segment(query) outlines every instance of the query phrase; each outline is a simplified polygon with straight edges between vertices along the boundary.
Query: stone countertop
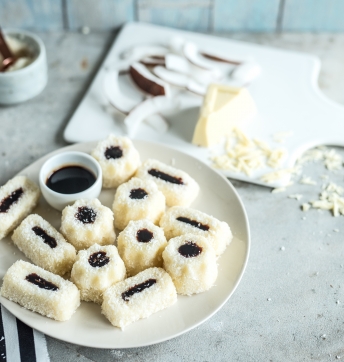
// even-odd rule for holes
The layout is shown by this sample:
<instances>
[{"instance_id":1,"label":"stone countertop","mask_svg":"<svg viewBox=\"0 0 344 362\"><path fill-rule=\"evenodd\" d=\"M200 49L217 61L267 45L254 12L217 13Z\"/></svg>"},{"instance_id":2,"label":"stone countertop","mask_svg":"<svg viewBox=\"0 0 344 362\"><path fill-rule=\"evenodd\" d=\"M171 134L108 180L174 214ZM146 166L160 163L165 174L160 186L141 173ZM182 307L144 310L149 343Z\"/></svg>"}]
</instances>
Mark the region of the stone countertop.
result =
<instances>
[{"instance_id":1,"label":"stone countertop","mask_svg":"<svg viewBox=\"0 0 344 362\"><path fill-rule=\"evenodd\" d=\"M272 194L270 189L237 181L233 182L246 208L250 222L252 241L251 253L247 269L235 293L217 314L198 327L172 340L148 347L123 350L100 350L73 345L47 337L48 349L53 362L85 361L174 361L328 361L344 358L344 282L344 243L344 216L334 218L330 212L311 209L308 213L301 212L300 203L318 198L322 184L330 180L342 186L344 170L329 172L321 162L304 165L303 174L317 181L315 186L301 184L297 182L285 192ZM4 183L23 168L47 153L66 145L62 135L71 113L80 100L114 37L111 33L93 33L86 35L75 33L40 33L47 47L49 70L49 83L44 92L33 100L17 106L0 108L0 185ZM224 36L271 46L312 53L320 57L322 66L319 82L320 87L327 96L344 105L344 34L289 34L228 34ZM303 195L302 200L289 199L288 195L297 193ZM335 149L343 157L343 149ZM323 175L330 177L325 180Z\"/></svg>"}]
</instances>

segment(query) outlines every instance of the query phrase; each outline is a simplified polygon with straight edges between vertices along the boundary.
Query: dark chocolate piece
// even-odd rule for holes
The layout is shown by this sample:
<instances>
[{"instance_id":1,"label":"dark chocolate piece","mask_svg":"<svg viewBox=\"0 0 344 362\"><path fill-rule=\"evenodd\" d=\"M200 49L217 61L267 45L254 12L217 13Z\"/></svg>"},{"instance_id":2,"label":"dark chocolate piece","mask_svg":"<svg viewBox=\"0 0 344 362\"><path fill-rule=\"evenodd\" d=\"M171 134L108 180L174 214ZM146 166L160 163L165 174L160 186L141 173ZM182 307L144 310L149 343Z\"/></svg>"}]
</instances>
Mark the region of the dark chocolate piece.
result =
<instances>
[{"instance_id":1,"label":"dark chocolate piece","mask_svg":"<svg viewBox=\"0 0 344 362\"><path fill-rule=\"evenodd\" d=\"M39 288L49 290L56 291L59 289L56 285L51 282L50 282L39 276L35 273L30 273L32 274L27 275L25 279L31 283L39 287Z\"/></svg>"},{"instance_id":2,"label":"dark chocolate piece","mask_svg":"<svg viewBox=\"0 0 344 362\"><path fill-rule=\"evenodd\" d=\"M44 243L48 244L51 248L55 248L57 245L56 239L47 234L45 230L38 226L34 226L32 229L36 235L41 237L43 239Z\"/></svg>"},{"instance_id":3,"label":"dark chocolate piece","mask_svg":"<svg viewBox=\"0 0 344 362\"><path fill-rule=\"evenodd\" d=\"M126 291L122 293L122 299L125 301L129 301L129 298L134 295L134 294L139 293L155 284L157 282L156 279L149 279L144 282L133 286Z\"/></svg>"},{"instance_id":4,"label":"dark chocolate piece","mask_svg":"<svg viewBox=\"0 0 344 362\"><path fill-rule=\"evenodd\" d=\"M1 200L0 205L0 212L3 213L7 212L13 204L17 202L24 192L22 188L19 188L11 193L10 195Z\"/></svg>"},{"instance_id":5,"label":"dark chocolate piece","mask_svg":"<svg viewBox=\"0 0 344 362\"><path fill-rule=\"evenodd\" d=\"M184 185L182 178L178 178L170 175L158 170L154 169L149 169L148 172L149 174L157 178L159 178L167 182L180 185Z\"/></svg>"},{"instance_id":6,"label":"dark chocolate piece","mask_svg":"<svg viewBox=\"0 0 344 362\"><path fill-rule=\"evenodd\" d=\"M195 220L192 220L188 218L184 217L179 217L175 218L179 221L189 224L202 230L207 231L209 230L209 226L207 225L205 225Z\"/></svg>"},{"instance_id":7,"label":"dark chocolate piece","mask_svg":"<svg viewBox=\"0 0 344 362\"><path fill-rule=\"evenodd\" d=\"M78 208L78 212L74 215L77 219L85 224L94 223L94 222L96 219L97 214L93 209L86 206L84 206Z\"/></svg>"},{"instance_id":8,"label":"dark chocolate piece","mask_svg":"<svg viewBox=\"0 0 344 362\"><path fill-rule=\"evenodd\" d=\"M178 252L183 256L187 258L194 257L198 256L202 251L202 247L199 246L195 243L191 241L187 241L186 243L182 245L178 248Z\"/></svg>"},{"instance_id":9,"label":"dark chocolate piece","mask_svg":"<svg viewBox=\"0 0 344 362\"><path fill-rule=\"evenodd\" d=\"M109 263L110 261L110 259L104 251L98 251L100 252L96 252L91 255L90 256L88 260L89 264L93 267L102 267Z\"/></svg>"},{"instance_id":10,"label":"dark chocolate piece","mask_svg":"<svg viewBox=\"0 0 344 362\"><path fill-rule=\"evenodd\" d=\"M152 232L145 228L146 229L141 229L137 231L136 238L139 242L147 243L148 242L153 238L153 234Z\"/></svg>"},{"instance_id":11,"label":"dark chocolate piece","mask_svg":"<svg viewBox=\"0 0 344 362\"><path fill-rule=\"evenodd\" d=\"M122 157L123 155L123 150L118 146L113 146L106 148L106 149L104 154L106 158L107 159L117 159Z\"/></svg>"},{"instance_id":12,"label":"dark chocolate piece","mask_svg":"<svg viewBox=\"0 0 344 362\"><path fill-rule=\"evenodd\" d=\"M131 189L129 197L132 199L141 199L145 198L148 194L145 190L141 188L136 188L138 189Z\"/></svg>"}]
</instances>

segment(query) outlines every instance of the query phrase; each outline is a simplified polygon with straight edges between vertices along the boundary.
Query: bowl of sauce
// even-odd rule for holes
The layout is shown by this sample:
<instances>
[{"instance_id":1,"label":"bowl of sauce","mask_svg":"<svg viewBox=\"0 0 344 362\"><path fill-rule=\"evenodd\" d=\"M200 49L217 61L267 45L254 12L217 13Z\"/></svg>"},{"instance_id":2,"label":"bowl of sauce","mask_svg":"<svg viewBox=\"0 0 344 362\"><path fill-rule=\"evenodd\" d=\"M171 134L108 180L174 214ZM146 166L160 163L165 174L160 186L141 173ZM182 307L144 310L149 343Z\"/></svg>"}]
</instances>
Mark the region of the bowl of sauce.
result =
<instances>
[{"instance_id":1,"label":"bowl of sauce","mask_svg":"<svg viewBox=\"0 0 344 362\"><path fill-rule=\"evenodd\" d=\"M102 171L98 162L92 157L86 153L73 151L58 154L48 159L43 165L40 171L39 178L39 182L42 193L47 202L55 209L62 211L64 207L73 203L79 199L90 199L97 198L101 192L102 184Z\"/></svg>"}]
</instances>

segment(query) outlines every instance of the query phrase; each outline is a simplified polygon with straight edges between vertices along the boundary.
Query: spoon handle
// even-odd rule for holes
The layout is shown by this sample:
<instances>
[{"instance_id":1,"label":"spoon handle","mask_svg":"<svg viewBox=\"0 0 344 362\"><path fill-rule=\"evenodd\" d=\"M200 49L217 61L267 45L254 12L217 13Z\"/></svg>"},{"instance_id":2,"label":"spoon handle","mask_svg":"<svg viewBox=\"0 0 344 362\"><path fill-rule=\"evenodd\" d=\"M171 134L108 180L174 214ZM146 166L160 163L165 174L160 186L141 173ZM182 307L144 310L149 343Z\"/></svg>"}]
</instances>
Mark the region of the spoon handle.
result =
<instances>
[{"instance_id":1,"label":"spoon handle","mask_svg":"<svg viewBox=\"0 0 344 362\"><path fill-rule=\"evenodd\" d=\"M2 55L4 59L10 58L14 58L13 54L9 48L4 38L1 28L0 29L0 52Z\"/></svg>"}]
</instances>

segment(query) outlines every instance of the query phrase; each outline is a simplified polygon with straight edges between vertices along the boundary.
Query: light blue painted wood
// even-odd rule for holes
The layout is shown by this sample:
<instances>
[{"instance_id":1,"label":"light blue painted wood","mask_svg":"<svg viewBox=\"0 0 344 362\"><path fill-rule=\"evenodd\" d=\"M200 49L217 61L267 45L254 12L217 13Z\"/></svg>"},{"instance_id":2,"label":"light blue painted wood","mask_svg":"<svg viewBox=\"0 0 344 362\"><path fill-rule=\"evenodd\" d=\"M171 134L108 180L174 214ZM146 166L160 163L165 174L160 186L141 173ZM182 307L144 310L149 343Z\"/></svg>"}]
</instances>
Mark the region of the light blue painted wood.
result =
<instances>
[{"instance_id":1,"label":"light blue painted wood","mask_svg":"<svg viewBox=\"0 0 344 362\"><path fill-rule=\"evenodd\" d=\"M135 0L96 0L98 1L90 0L67 0L66 4L67 6L67 16L69 28L75 30L79 29L84 26L88 26L92 29L103 30L108 30L120 26L126 22L135 20Z\"/></svg>"},{"instance_id":2,"label":"light blue painted wood","mask_svg":"<svg viewBox=\"0 0 344 362\"><path fill-rule=\"evenodd\" d=\"M210 30L210 24L212 0L138 0L138 20L151 23L182 29L205 32Z\"/></svg>"},{"instance_id":3,"label":"light blue painted wood","mask_svg":"<svg viewBox=\"0 0 344 362\"><path fill-rule=\"evenodd\" d=\"M214 0L213 21L213 27L215 32L240 31L276 31L278 13L280 0Z\"/></svg>"},{"instance_id":4,"label":"light blue painted wood","mask_svg":"<svg viewBox=\"0 0 344 362\"><path fill-rule=\"evenodd\" d=\"M5 28L16 28L14 27L38 30L58 30L63 29L63 23L62 0L0 0L0 25Z\"/></svg>"},{"instance_id":5,"label":"light blue painted wood","mask_svg":"<svg viewBox=\"0 0 344 362\"><path fill-rule=\"evenodd\" d=\"M282 24L282 30L303 31L344 31L344 0L286 0Z\"/></svg>"}]
</instances>

